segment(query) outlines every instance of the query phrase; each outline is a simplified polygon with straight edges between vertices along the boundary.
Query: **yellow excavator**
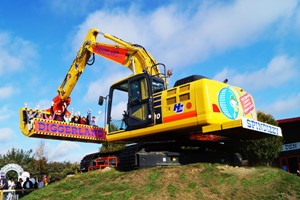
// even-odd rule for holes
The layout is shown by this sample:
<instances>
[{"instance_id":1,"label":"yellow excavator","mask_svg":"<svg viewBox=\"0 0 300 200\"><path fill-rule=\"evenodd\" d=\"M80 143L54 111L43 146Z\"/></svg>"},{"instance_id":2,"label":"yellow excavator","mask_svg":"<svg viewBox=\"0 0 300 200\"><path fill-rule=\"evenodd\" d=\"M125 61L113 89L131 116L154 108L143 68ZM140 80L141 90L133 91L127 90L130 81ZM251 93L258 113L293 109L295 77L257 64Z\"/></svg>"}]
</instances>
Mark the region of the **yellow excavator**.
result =
<instances>
[{"instance_id":1,"label":"yellow excavator","mask_svg":"<svg viewBox=\"0 0 300 200\"><path fill-rule=\"evenodd\" d=\"M258 139L270 136L277 136L282 137L281 128L257 121L257 116L254 101L251 95L239 87L230 85L224 82L219 82L200 75L193 75L177 80L173 88L168 88L167 78L171 76L171 71L166 69L165 65L156 61L148 51L140 45L127 42L107 33L103 33L94 28L89 30L83 43L62 83L58 88L58 94L53 100L53 104L50 109L44 111L20 108L20 128L24 135L30 137L98 143L110 142L130 144L123 151L103 154L98 152L87 156L82 160L81 167L84 172L97 158L109 155L118 157L119 167L124 169L145 167L161 165L173 165L201 161L215 162L240 163L241 158L225 155L224 151L235 152L234 141L241 139ZM85 67L94 63L95 54L118 63L132 70L132 75L113 84L110 88L108 96L99 96L99 106L105 102L106 114L105 127L94 126L90 123L77 123L64 120L63 116L71 114L66 110L71 100L70 95ZM113 42L109 44L96 41L97 34L101 34L107 39ZM60 116L57 120L54 116Z\"/></svg>"}]
</instances>

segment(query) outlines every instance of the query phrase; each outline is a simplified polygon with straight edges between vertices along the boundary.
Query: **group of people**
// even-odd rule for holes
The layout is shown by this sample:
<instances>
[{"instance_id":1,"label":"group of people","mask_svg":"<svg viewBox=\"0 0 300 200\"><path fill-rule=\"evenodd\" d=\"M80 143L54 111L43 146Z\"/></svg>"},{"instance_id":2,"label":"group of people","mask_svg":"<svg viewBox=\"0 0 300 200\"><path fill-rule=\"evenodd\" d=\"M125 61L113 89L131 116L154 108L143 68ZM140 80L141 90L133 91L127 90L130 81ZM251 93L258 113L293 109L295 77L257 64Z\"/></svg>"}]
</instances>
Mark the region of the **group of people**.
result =
<instances>
[{"instance_id":1,"label":"group of people","mask_svg":"<svg viewBox=\"0 0 300 200\"><path fill-rule=\"evenodd\" d=\"M22 184L22 188L27 189L36 189L41 188L47 186L49 181L48 182L48 178L45 176L42 177L44 178L32 178L34 177L30 178L28 176L23 184L23 181L20 177L19 183L20 181Z\"/></svg>"},{"instance_id":2,"label":"group of people","mask_svg":"<svg viewBox=\"0 0 300 200\"><path fill-rule=\"evenodd\" d=\"M100 114L100 110L99 112L99 115L97 117L91 115L91 110L88 110L87 115L85 116L81 116L79 111L74 116L73 114L68 112L62 113L59 110L55 112L52 110L49 114L44 111L40 110L27 109L25 113L26 114L25 118L27 123L28 123L28 130L31 130L33 126L33 119L35 118L39 118L44 119L61 121L69 123L84 124L93 126L97 126L97 122Z\"/></svg>"},{"instance_id":3,"label":"group of people","mask_svg":"<svg viewBox=\"0 0 300 200\"><path fill-rule=\"evenodd\" d=\"M44 187L48 185L49 180L44 174L43 178L31 178L27 177L25 183L22 178L18 178L20 179L16 182L15 182L13 177L10 177L9 180L6 179L5 174L1 174L0 189L3 190L11 190L15 189L17 195L20 195L24 193L23 189L27 190L30 189L36 189ZM13 198L13 193L11 192L7 192L9 193L5 194L6 200L14 199Z\"/></svg>"}]
</instances>

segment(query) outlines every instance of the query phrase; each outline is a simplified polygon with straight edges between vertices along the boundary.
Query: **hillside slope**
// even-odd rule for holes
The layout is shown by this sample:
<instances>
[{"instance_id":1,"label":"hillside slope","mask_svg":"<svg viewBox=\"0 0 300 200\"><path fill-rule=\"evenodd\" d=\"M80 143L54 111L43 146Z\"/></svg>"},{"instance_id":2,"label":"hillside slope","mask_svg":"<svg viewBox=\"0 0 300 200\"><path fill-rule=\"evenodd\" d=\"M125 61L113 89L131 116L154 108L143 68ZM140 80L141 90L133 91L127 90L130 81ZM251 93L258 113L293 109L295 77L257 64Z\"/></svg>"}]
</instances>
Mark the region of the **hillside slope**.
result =
<instances>
[{"instance_id":1,"label":"hillside slope","mask_svg":"<svg viewBox=\"0 0 300 200\"><path fill-rule=\"evenodd\" d=\"M225 165L203 164L204 163L183 166L163 167L145 169L128 172L120 172L113 169L111 170L102 172L98 171L76 175L52 184L42 189L36 190L21 199L27 200L42 199L46 200L59 199L90 199L98 200L101 199L148 199L192 199L275 199L300 199L300 177L285 172L279 169L266 167L258 168L230 167Z\"/></svg>"}]
</instances>

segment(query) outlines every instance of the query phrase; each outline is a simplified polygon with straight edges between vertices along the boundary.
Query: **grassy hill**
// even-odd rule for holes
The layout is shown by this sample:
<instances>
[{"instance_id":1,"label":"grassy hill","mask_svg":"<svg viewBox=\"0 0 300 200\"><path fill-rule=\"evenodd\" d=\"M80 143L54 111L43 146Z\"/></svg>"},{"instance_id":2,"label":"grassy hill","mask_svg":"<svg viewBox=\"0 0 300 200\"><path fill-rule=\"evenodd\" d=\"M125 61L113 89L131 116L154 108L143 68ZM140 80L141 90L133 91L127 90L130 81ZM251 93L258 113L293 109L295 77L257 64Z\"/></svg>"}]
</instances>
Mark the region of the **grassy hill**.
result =
<instances>
[{"instance_id":1,"label":"grassy hill","mask_svg":"<svg viewBox=\"0 0 300 200\"><path fill-rule=\"evenodd\" d=\"M154 199L160 200L164 199L240 199L238 200L247 199L300 199L300 178L295 175L287 173L277 168L263 167L256 168L232 167L226 165L206 164L203 163L183 166L161 167L139 170L128 172L120 172L113 169L105 171L94 171L89 173L79 174L51 184L44 188L32 192L21 199L35 200L69 199L100 200L139 199L143 200Z\"/></svg>"}]
</instances>

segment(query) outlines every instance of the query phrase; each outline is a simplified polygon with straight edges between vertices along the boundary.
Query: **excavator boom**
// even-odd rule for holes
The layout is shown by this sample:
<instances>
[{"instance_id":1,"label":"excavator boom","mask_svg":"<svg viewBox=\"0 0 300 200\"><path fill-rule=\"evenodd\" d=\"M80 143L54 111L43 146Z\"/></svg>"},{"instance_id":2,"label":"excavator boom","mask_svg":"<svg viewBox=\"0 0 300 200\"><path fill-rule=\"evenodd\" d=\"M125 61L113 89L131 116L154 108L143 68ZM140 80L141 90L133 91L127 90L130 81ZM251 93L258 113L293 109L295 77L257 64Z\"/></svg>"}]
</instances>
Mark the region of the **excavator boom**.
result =
<instances>
[{"instance_id":1,"label":"excavator boom","mask_svg":"<svg viewBox=\"0 0 300 200\"><path fill-rule=\"evenodd\" d=\"M61 100L66 100L68 99L80 76L83 72L93 52L89 51L88 47L96 42L96 38L98 34L99 31L96 29L92 29L90 30L89 30L86 36L85 40L83 44L79 50L76 57L73 62L68 71L62 83L58 88L58 94Z\"/></svg>"}]
</instances>

